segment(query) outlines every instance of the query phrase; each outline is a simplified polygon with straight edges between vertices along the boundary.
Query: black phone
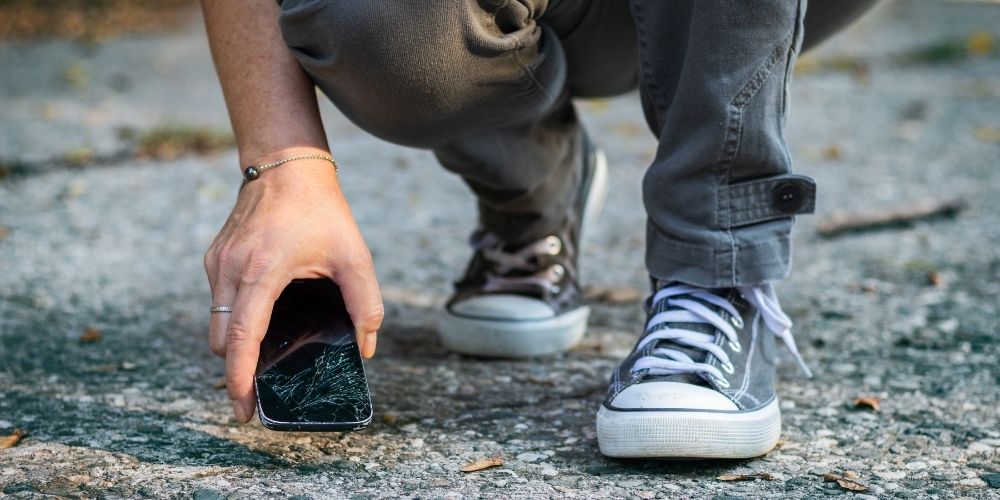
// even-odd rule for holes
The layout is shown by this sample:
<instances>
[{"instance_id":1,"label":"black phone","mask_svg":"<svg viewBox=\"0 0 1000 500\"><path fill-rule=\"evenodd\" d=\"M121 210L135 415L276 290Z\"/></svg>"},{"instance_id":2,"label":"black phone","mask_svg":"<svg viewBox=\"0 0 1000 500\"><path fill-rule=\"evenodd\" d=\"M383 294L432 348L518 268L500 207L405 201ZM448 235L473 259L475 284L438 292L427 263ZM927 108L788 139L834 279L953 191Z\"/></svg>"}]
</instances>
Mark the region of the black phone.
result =
<instances>
[{"instance_id":1,"label":"black phone","mask_svg":"<svg viewBox=\"0 0 1000 500\"><path fill-rule=\"evenodd\" d=\"M262 342L255 377L255 384L260 422L268 429L286 431L347 431L363 429L371 422L373 411L364 368L353 324L350 319L339 288L329 279L293 280L283 291L275 303L267 332Z\"/></svg>"}]
</instances>

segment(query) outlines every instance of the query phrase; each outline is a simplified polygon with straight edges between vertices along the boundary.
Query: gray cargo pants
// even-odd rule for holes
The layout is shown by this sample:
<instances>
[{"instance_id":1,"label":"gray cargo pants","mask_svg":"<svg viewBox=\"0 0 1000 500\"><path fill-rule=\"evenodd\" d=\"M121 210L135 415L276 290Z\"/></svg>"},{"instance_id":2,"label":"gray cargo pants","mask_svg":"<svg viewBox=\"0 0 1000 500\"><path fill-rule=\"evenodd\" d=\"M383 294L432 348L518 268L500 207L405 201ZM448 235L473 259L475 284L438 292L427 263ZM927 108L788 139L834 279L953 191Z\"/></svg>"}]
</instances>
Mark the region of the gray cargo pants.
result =
<instances>
[{"instance_id":1,"label":"gray cargo pants","mask_svg":"<svg viewBox=\"0 0 1000 500\"><path fill-rule=\"evenodd\" d=\"M507 242L529 241L553 233L566 216L580 170L582 130L570 98L613 96L639 87L646 121L659 140L658 152L643 180L643 200L648 214L646 264L653 278L711 287L753 284L786 277L790 264L790 231L794 215L812 211L816 187L810 178L793 174L783 131L788 103L788 81L805 33L825 36L854 17L874 0L811 0L816 13L805 18L806 0L283 0L280 21L282 36L308 74L346 116L368 132L394 143L432 149L444 166L462 177L478 196L482 224Z\"/></svg>"}]
</instances>

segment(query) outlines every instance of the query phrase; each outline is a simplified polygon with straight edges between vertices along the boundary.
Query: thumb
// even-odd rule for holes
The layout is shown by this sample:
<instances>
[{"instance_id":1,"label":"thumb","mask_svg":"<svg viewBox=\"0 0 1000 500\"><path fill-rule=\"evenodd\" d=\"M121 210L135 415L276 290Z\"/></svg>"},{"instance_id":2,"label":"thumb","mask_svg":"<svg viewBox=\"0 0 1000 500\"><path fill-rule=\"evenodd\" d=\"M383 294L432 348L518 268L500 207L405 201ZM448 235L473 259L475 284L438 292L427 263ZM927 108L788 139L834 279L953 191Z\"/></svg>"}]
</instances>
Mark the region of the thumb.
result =
<instances>
[{"instance_id":1,"label":"thumb","mask_svg":"<svg viewBox=\"0 0 1000 500\"><path fill-rule=\"evenodd\" d=\"M356 330L357 340L362 356L366 358L371 358L375 354L377 330L381 327L384 315L384 308L372 261L370 255L366 251L367 258L358 264L352 265L338 271L333 278L341 290L347 310Z\"/></svg>"}]
</instances>

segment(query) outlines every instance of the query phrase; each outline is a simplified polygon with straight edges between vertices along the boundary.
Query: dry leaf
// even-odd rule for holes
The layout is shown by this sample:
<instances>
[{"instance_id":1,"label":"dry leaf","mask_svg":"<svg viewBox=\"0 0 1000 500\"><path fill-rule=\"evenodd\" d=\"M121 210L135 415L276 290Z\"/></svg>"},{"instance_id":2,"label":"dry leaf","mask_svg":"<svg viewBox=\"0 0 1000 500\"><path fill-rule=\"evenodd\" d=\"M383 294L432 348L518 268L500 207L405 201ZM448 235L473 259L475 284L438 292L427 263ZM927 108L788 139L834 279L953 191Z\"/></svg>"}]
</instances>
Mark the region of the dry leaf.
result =
<instances>
[{"instance_id":1,"label":"dry leaf","mask_svg":"<svg viewBox=\"0 0 1000 500\"><path fill-rule=\"evenodd\" d=\"M995 41L993 37L990 33L982 31L977 31L970 34L966 44L966 48L970 54L979 55L987 55L993 52Z\"/></svg>"},{"instance_id":2,"label":"dry leaf","mask_svg":"<svg viewBox=\"0 0 1000 500\"><path fill-rule=\"evenodd\" d=\"M502 466L504 463L503 458L499 456L495 456L490 458L478 460L466 463L460 469L460 471L465 473L474 472L494 467Z\"/></svg>"},{"instance_id":3,"label":"dry leaf","mask_svg":"<svg viewBox=\"0 0 1000 500\"><path fill-rule=\"evenodd\" d=\"M102 335L101 331L93 327L87 327L84 331L80 337L80 341L84 343L93 343L98 341L101 339Z\"/></svg>"},{"instance_id":4,"label":"dry leaf","mask_svg":"<svg viewBox=\"0 0 1000 500\"><path fill-rule=\"evenodd\" d=\"M860 492L867 491L868 487L861 483L850 478L834 473L827 473L822 475L823 479L826 481L831 482L835 481L840 487L847 490Z\"/></svg>"},{"instance_id":5,"label":"dry leaf","mask_svg":"<svg viewBox=\"0 0 1000 500\"><path fill-rule=\"evenodd\" d=\"M862 396L855 398L853 403L855 408L859 408L866 407L871 409L875 411L879 411L880 403L880 398L876 396Z\"/></svg>"},{"instance_id":6,"label":"dry leaf","mask_svg":"<svg viewBox=\"0 0 1000 500\"><path fill-rule=\"evenodd\" d=\"M942 287L944 284L944 280L940 273L932 270L933 271L928 271L927 275L928 283L935 287Z\"/></svg>"},{"instance_id":7,"label":"dry leaf","mask_svg":"<svg viewBox=\"0 0 1000 500\"><path fill-rule=\"evenodd\" d=\"M526 379L531 383L539 385L553 386L557 383L553 378L542 378L531 375Z\"/></svg>"},{"instance_id":8,"label":"dry leaf","mask_svg":"<svg viewBox=\"0 0 1000 500\"><path fill-rule=\"evenodd\" d=\"M6 227L0 226L0 240L1 240L5 238L10 234L10 230Z\"/></svg>"},{"instance_id":9,"label":"dry leaf","mask_svg":"<svg viewBox=\"0 0 1000 500\"><path fill-rule=\"evenodd\" d=\"M774 476L765 472L760 473L746 474L724 474L717 477L718 480L723 481L750 481L760 479L771 481L776 479Z\"/></svg>"},{"instance_id":10,"label":"dry leaf","mask_svg":"<svg viewBox=\"0 0 1000 500\"><path fill-rule=\"evenodd\" d=\"M585 287L584 294L586 299L609 304L629 304L636 303L642 300L643 296L642 292L634 288L629 287L607 286L590 285Z\"/></svg>"},{"instance_id":11,"label":"dry leaf","mask_svg":"<svg viewBox=\"0 0 1000 500\"><path fill-rule=\"evenodd\" d=\"M580 353L597 354L603 353L606 349L603 343L598 340L587 340L585 339L569 349L572 352Z\"/></svg>"},{"instance_id":12,"label":"dry leaf","mask_svg":"<svg viewBox=\"0 0 1000 500\"><path fill-rule=\"evenodd\" d=\"M839 146L835 145L830 145L823 149L823 155L826 160L833 161L838 161L843 159L843 154Z\"/></svg>"},{"instance_id":13,"label":"dry leaf","mask_svg":"<svg viewBox=\"0 0 1000 500\"><path fill-rule=\"evenodd\" d=\"M394 425L396 424L398 420L398 416L395 414L389 413L385 413L382 417L383 422L388 425Z\"/></svg>"},{"instance_id":14,"label":"dry leaf","mask_svg":"<svg viewBox=\"0 0 1000 500\"><path fill-rule=\"evenodd\" d=\"M975 129L974 135L977 139L984 142L1000 143L1000 127L980 126Z\"/></svg>"},{"instance_id":15,"label":"dry leaf","mask_svg":"<svg viewBox=\"0 0 1000 500\"><path fill-rule=\"evenodd\" d=\"M17 445L22 439L28 435L27 431L18 428L13 431L12 434L6 436L0 437L0 449L6 449L11 448Z\"/></svg>"}]
</instances>

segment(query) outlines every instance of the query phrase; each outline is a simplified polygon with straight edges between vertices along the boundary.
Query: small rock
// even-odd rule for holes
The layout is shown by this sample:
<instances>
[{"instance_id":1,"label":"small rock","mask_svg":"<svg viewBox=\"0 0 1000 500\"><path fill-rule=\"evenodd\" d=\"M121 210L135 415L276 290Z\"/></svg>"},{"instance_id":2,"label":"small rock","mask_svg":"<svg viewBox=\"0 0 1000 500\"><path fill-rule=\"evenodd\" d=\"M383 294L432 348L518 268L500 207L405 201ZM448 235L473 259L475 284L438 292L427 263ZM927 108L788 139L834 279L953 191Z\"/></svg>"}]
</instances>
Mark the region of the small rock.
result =
<instances>
[{"instance_id":1,"label":"small rock","mask_svg":"<svg viewBox=\"0 0 1000 500\"><path fill-rule=\"evenodd\" d=\"M930 473L931 478L935 480L945 480L952 481L960 479L960 473L955 470L935 470Z\"/></svg>"},{"instance_id":2,"label":"small rock","mask_svg":"<svg viewBox=\"0 0 1000 500\"><path fill-rule=\"evenodd\" d=\"M827 438L816 439L812 444L818 448L835 448L838 444L837 439Z\"/></svg>"},{"instance_id":3,"label":"small rock","mask_svg":"<svg viewBox=\"0 0 1000 500\"><path fill-rule=\"evenodd\" d=\"M974 453L990 453L993 451L993 447L985 443L979 442L975 442L970 444L967 448L968 451Z\"/></svg>"},{"instance_id":4,"label":"small rock","mask_svg":"<svg viewBox=\"0 0 1000 500\"><path fill-rule=\"evenodd\" d=\"M5 495L12 495L17 493L26 492L34 493L38 491L35 486L29 483L15 483L17 484L12 484L4 488L2 491Z\"/></svg>"},{"instance_id":5,"label":"small rock","mask_svg":"<svg viewBox=\"0 0 1000 500\"><path fill-rule=\"evenodd\" d=\"M532 463L548 459L548 455L541 453L527 452L516 455L516 459L521 462Z\"/></svg>"},{"instance_id":6,"label":"small rock","mask_svg":"<svg viewBox=\"0 0 1000 500\"><path fill-rule=\"evenodd\" d=\"M994 488L1000 488L1000 473L990 473L988 474L982 474L981 478L989 487Z\"/></svg>"},{"instance_id":7,"label":"small rock","mask_svg":"<svg viewBox=\"0 0 1000 500\"><path fill-rule=\"evenodd\" d=\"M194 492L193 497L196 500L220 500L224 498L224 494L219 491L211 489L199 489Z\"/></svg>"},{"instance_id":8,"label":"small rock","mask_svg":"<svg viewBox=\"0 0 1000 500\"><path fill-rule=\"evenodd\" d=\"M558 475L558 471L555 469L550 467L546 467L541 470L541 474L546 477L554 477Z\"/></svg>"},{"instance_id":9,"label":"small rock","mask_svg":"<svg viewBox=\"0 0 1000 500\"><path fill-rule=\"evenodd\" d=\"M907 474L902 471L874 471L873 474L883 479L892 480L897 480L905 478Z\"/></svg>"},{"instance_id":10,"label":"small rock","mask_svg":"<svg viewBox=\"0 0 1000 500\"><path fill-rule=\"evenodd\" d=\"M959 481L959 485L964 487L977 488L984 488L988 485L983 479L977 478L966 478Z\"/></svg>"}]
</instances>

